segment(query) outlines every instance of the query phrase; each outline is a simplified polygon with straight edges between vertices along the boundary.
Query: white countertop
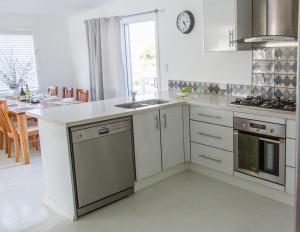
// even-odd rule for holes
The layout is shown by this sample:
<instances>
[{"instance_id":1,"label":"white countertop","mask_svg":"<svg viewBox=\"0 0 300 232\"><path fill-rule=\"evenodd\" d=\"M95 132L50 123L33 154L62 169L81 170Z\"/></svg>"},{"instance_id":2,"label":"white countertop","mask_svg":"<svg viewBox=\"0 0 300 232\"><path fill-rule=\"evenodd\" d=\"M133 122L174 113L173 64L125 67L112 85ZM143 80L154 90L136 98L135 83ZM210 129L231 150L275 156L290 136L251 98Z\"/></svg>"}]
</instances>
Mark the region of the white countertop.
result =
<instances>
[{"instance_id":1,"label":"white countertop","mask_svg":"<svg viewBox=\"0 0 300 232\"><path fill-rule=\"evenodd\" d=\"M172 96L167 92L155 95L138 96L136 100L158 99L170 101L169 103L136 109L123 109L114 105L132 102L130 98L119 98L93 102L56 107L50 108L36 109L28 112L29 115L40 119L60 124L63 124L67 127L75 126L122 117L128 116L158 108L162 108L177 104L182 104L186 103L190 105L201 106L212 108L252 114L295 120L295 113L276 110L260 109L251 107L235 106L229 105L233 101L232 97L225 96L203 95L195 95L183 98L183 97Z\"/></svg>"}]
</instances>

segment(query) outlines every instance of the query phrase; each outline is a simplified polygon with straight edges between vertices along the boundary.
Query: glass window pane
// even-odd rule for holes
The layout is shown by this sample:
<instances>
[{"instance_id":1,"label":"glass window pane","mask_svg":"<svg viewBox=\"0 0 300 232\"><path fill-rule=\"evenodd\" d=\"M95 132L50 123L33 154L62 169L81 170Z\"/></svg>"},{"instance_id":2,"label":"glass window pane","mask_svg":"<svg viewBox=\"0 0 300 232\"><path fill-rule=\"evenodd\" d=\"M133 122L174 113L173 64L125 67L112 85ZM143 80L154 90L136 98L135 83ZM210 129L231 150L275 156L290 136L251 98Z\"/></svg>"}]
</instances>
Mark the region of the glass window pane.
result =
<instances>
[{"instance_id":1,"label":"glass window pane","mask_svg":"<svg viewBox=\"0 0 300 232\"><path fill-rule=\"evenodd\" d=\"M18 33L7 33L0 33L0 69L1 75L13 80L14 76L18 80L25 77L27 83L31 91L38 90L37 67L35 57L35 52L34 45L33 36L30 32ZM4 80L0 80L0 93L9 92L10 90L9 86L2 81Z\"/></svg>"},{"instance_id":2,"label":"glass window pane","mask_svg":"<svg viewBox=\"0 0 300 232\"><path fill-rule=\"evenodd\" d=\"M134 23L129 24L129 33L130 53L129 55L131 67L131 76L132 90L136 91L140 94L154 93L157 89L157 77L158 79L157 70L157 65L156 42L156 25L155 21L148 21L144 22Z\"/></svg>"}]
</instances>

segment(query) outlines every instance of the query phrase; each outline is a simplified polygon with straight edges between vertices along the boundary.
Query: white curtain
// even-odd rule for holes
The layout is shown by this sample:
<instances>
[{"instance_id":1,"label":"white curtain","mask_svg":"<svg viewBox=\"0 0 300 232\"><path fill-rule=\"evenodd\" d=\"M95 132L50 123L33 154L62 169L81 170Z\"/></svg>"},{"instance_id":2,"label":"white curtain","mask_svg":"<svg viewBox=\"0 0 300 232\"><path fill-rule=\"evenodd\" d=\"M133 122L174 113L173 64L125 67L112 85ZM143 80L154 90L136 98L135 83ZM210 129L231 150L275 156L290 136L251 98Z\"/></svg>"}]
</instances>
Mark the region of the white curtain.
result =
<instances>
[{"instance_id":1,"label":"white curtain","mask_svg":"<svg viewBox=\"0 0 300 232\"><path fill-rule=\"evenodd\" d=\"M126 96L126 92L125 81L122 58L121 39L121 35L119 19L115 17L110 18L96 19L87 20L86 23L87 38L88 44L90 67L90 83L91 101L107 99Z\"/></svg>"}]
</instances>

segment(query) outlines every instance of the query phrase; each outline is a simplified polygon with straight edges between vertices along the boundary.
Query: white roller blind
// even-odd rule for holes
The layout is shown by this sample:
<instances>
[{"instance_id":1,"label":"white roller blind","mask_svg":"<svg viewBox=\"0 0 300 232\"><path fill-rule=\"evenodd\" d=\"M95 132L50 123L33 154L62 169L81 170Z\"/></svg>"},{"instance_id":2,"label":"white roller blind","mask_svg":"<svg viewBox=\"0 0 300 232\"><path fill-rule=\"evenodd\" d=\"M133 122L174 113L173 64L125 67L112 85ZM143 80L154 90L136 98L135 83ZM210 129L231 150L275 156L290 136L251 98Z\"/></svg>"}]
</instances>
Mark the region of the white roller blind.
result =
<instances>
[{"instance_id":1,"label":"white roller blind","mask_svg":"<svg viewBox=\"0 0 300 232\"><path fill-rule=\"evenodd\" d=\"M38 90L38 86L37 67L36 63L33 36L30 32L0 32L0 70L3 70L7 69L7 64L12 63L18 63L20 68L20 66L24 67L29 63L33 66L27 74L28 78L26 81L31 91L35 91ZM9 87L0 80L0 93L6 92L10 91Z\"/></svg>"}]
</instances>

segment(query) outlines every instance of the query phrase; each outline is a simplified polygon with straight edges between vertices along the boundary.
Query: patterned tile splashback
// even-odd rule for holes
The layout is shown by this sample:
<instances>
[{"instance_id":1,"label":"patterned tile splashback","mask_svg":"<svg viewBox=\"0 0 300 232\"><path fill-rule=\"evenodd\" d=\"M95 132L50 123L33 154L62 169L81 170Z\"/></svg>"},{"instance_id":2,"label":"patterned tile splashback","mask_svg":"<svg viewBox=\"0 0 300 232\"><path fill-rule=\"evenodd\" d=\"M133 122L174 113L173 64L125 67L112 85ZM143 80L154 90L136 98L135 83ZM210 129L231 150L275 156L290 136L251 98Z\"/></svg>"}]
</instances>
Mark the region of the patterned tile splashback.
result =
<instances>
[{"instance_id":1,"label":"patterned tile splashback","mask_svg":"<svg viewBox=\"0 0 300 232\"><path fill-rule=\"evenodd\" d=\"M222 84L218 83L200 82L179 81L173 80L169 80L169 87L170 91L178 91L183 87L187 87L191 88L193 92L201 94L207 94L240 97L246 97L250 95L257 96L262 96L265 98L278 98L288 100L296 100L297 72L297 47L285 47L281 48L275 47L277 48L257 48L253 50L252 71L252 85Z\"/></svg>"}]
</instances>

